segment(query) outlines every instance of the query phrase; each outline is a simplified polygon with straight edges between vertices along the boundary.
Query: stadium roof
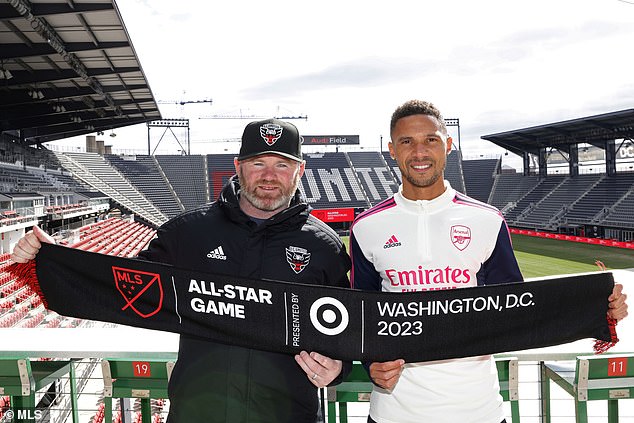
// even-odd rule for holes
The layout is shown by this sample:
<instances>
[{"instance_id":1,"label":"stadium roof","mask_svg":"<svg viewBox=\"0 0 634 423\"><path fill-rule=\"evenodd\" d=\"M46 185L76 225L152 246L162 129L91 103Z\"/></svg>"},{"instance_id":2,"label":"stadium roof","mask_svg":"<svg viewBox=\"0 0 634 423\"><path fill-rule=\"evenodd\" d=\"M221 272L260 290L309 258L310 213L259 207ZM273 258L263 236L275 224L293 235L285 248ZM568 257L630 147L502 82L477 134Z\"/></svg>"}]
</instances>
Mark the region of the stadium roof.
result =
<instances>
[{"instance_id":1,"label":"stadium roof","mask_svg":"<svg viewBox=\"0 0 634 423\"><path fill-rule=\"evenodd\" d=\"M64 138L104 131L161 118L157 105L114 0L7 0L0 3L0 132L8 133L27 144L37 144Z\"/></svg>"},{"instance_id":2,"label":"stadium roof","mask_svg":"<svg viewBox=\"0 0 634 423\"><path fill-rule=\"evenodd\" d=\"M567 151L571 150L570 145L585 143L595 145L602 148L605 141L625 138L634 139L634 109L620 111L559 122L483 136L480 137L516 154L521 155L525 152L537 154L539 149L551 147Z\"/></svg>"}]
</instances>

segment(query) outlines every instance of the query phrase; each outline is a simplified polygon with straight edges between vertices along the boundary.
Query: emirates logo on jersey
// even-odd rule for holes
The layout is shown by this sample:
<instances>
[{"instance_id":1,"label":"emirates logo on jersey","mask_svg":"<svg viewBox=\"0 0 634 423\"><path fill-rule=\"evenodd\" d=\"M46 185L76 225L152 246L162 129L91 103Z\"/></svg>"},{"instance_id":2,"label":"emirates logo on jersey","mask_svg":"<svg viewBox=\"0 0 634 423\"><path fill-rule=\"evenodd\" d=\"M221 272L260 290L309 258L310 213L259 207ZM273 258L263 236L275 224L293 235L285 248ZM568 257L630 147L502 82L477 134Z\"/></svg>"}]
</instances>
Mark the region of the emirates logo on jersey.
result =
<instances>
[{"instance_id":1,"label":"emirates logo on jersey","mask_svg":"<svg viewBox=\"0 0 634 423\"><path fill-rule=\"evenodd\" d=\"M450 235L451 241L454 246L461 251L466 249L470 243L471 239L471 232L470 228L462 225L453 225L450 230Z\"/></svg>"}]
</instances>

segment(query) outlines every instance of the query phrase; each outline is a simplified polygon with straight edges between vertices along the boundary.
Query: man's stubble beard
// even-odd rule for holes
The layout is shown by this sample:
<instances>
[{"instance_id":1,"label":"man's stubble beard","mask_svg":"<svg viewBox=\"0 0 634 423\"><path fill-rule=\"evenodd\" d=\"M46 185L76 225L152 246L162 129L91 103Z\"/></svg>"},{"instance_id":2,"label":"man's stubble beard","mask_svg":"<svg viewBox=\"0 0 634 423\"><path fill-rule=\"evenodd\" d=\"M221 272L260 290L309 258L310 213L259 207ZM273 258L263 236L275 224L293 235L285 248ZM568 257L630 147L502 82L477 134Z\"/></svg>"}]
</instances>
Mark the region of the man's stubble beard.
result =
<instances>
[{"instance_id":1,"label":"man's stubble beard","mask_svg":"<svg viewBox=\"0 0 634 423\"><path fill-rule=\"evenodd\" d=\"M439 179L444 178L444 173L446 166L446 160L440 168L440 170L435 172L431 175L426 177L417 177L409 172L411 162L405 164L407 172L403 172L403 169L401 169L401 173L403 178L407 180L412 185L419 188L425 188L434 185ZM436 166L437 162L433 162L434 166ZM433 169L437 169L436 167Z\"/></svg>"},{"instance_id":2,"label":"man's stubble beard","mask_svg":"<svg viewBox=\"0 0 634 423\"><path fill-rule=\"evenodd\" d=\"M240 195L258 210L265 211L273 211L283 209L288 207L292 198L296 192L299 181L299 171L297 174L293 182L287 191L283 189L285 188L278 184L276 184L281 190L281 195L279 191L275 191L275 194L279 194L276 198L270 195L261 196L256 193L257 189L254 189L242 181L246 180L240 176L241 171L238 175L239 177L241 189L240 190ZM253 184L257 186L260 181L257 181Z\"/></svg>"}]
</instances>

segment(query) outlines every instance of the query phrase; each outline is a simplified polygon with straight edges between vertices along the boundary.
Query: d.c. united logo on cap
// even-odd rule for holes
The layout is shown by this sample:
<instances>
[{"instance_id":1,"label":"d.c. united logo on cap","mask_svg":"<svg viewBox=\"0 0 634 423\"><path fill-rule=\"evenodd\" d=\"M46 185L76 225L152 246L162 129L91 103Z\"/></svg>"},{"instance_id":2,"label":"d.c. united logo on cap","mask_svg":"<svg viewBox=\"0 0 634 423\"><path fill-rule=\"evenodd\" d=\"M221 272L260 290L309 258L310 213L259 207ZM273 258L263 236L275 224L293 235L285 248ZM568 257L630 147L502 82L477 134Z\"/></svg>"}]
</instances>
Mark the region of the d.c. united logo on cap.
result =
<instances>
[{"instance_id":1,"label":"d.c. united logo on cap","mask_svg":"<svg viewBox=\"0 0 634 423\"><path fill-rule=\"evenodd\" d=\"M280 125L272 123L267 123L260 126L260 134L262 138L263 138L267 145L271 146L282 136L283 129Z\"/></svg>"},{"instance_id":2,"label":"d.c. united logo on cap","mask_svg":"<svg viewBox=\"0 0 634 423\"><path fill-rule=\"evenodd\" d=\"M270 154L278 155L298 162L302 162L301 144L303 139L299 134L298 129L291 123L276 119L266 119L266 120L250 122L245 128L241 140L241 146L238 159L240 161L261 155Z\"/></svg>"},{"instance_id":3,"label":"d.c. united logo on cap","mask_svg":"<svg viewBox=\"0 0 634 423\"><path fill-rule=\"evenodd\" d=\"M126 303L122 308L123 311L129 308L141 317L146 318L150 317L159 312L162 307L163 297L163 291L160 276L159 274L118 267L112 267L116 287L123 297ZM153 298L149 301L143 301L142 298L147 299L148 297ZM155 306L148 306L148 304L158 304Z\"/></svg>"}]
</instances>

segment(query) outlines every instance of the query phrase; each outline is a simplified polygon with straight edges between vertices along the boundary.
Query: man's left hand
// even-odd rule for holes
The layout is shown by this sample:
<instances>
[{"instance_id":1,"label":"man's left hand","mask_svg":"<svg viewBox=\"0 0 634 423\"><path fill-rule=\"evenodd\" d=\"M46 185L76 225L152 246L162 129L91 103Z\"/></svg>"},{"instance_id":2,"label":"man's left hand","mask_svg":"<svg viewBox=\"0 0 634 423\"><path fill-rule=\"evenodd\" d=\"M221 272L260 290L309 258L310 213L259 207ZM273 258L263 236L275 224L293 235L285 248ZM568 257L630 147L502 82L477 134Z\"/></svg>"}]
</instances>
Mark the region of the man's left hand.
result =
<instances>
[{"instance_id":1,"label":"man's left hand","mask_svg":"<svg viewBox=\"0 0 634 423\"><path fill-rule=\"evenodd\" d=\"M315 386L319 388L327 386L339 375L342 369L342 361L333 359L330 358L315 352L307 353L306 351L302 351L298 354L294 356L297 362L304 371L309 379Z\"/></svg>"},{"instance_id":2,"label":"man's left hand","mask_svg":"<svg viewBox=\"0 0 634 423\"><path fill-rule=\"evenodd\" d=\"M608 306L608 316L619 321L626 317L628 314L627 310L628 306L626 302L627 295L622 292L624 286L616 283L611 294L608 298L609 303Z\"/></svg>"}]
</instances>

